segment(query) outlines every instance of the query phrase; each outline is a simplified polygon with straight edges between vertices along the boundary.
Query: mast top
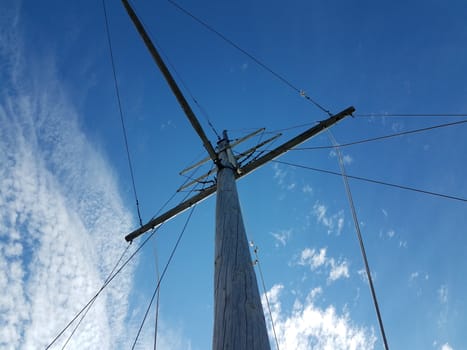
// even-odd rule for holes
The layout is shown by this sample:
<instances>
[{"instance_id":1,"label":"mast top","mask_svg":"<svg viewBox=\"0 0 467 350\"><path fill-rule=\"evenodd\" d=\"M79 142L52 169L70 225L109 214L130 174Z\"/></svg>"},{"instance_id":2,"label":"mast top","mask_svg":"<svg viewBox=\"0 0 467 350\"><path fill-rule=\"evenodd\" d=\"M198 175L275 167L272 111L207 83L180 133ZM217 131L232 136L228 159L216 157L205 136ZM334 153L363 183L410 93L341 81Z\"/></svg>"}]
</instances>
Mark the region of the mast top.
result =
<instances>
[{"instance_id":1,"label":"mast top","mask_svg":"<svg viewBox=\"0 0 467 350\"><path fill-rule=\"evenodd\" d=\"M207 137L198 120L183 94L171 74L145 29L135 12L127 0L121 0L130 18L134 24L142 39L164 77L190 122L200 138L211 159L217 164L218 160L218 156L211 143Z\"/></svg>"}]
</instances>

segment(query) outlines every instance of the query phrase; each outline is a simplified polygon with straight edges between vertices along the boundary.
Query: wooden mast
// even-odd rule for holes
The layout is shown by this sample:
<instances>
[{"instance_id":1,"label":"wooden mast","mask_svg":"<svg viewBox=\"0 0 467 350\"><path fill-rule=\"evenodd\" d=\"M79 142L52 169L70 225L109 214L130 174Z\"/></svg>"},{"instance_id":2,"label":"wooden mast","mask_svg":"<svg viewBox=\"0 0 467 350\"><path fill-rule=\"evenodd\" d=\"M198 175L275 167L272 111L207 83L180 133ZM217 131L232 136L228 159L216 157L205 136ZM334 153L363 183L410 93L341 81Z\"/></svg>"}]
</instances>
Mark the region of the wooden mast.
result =
<instances>
[{"instance_id":1,"label":"wooden mast","mask_svg":"<svg viewBox=\"0 0 467 350\"><path fill-rule=\"evenodd\" d=\"M246 175L338 122L355 111L352 106L319 123L257 159L239 168L233 155L226 130L223 134L223 139L218 142L218 148L216 153L200 124L140 21L127 0L122 0L124 6L144 42L190 122L199 136L211 159L216 165L218 170L217 183L185 201L125 236L126 241L131 241L140 235L170 219L216 192L217 193L216 210L214 299L214 321L213 350L266 350L270 347L262 305L244 226L236 186L236 180Z\"/></svg>"},{"instance_id":2,"label":"wooden mast","mask_svg":"<svg viewBox=\"0 0 467 350\"><path fill-rule=\"evenodd\" d=\"M256 350L270 349L266 325L255 273L250 253L237 192L235 175L237 168L235 159L230 148L227 132L223 131L223 140L218 143L219 149L219 167L217 179L216 216L214 294L215 298L214 317L213 350L241 349Z\"/></svg>"}]
</instances>

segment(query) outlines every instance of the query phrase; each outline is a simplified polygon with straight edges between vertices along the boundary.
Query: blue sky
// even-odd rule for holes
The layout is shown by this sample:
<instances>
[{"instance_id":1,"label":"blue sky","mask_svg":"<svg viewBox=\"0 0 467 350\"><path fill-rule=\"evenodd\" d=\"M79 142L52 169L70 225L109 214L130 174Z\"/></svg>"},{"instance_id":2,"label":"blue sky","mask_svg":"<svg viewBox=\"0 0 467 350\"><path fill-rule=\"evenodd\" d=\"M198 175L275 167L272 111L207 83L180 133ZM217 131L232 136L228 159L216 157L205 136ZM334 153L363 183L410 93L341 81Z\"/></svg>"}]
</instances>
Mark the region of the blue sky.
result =
<instances>
[{"instance_id":1,"label":"blue sky","mask_svg":"<svg viewBox=\"0 0 467 350\"><path fill-rule=\"evenodd\" d=\"M0 59L0 216L0 347L7 349L44 348L102 284L127 245L123 237L138 224L116 99L101 2L21 2L1 4ZM357 109L356 118L347 118L331 130L340 144L466 119L461 117L389 117L382 114L467 114L467 51L466 4L462 1L327 1L217 2L187 0L180 3L334 113L352 105ZM280 163L270 163L237 183L248 236L259 248L259 255L281 349L382 349L382 344L342 178ZM390 349L465 349L467 345L463 332L467 325L466 201L457 201L350 179L350 184L374 280ZM166 2L135 1L136 9L163 52L213 144L217 137L208 126L206 114L218 132L227 129L231 138L238 138L260 127L267 128L264 139L286 128L276 145L304 130L307 126L328 116L251 60ZM117 76L143 221L149 221L185 180L178 172L205 156L205 151L146 50L119 2L107 3ZM214 196L196 207L161 287L158 349L206 349L211 347L213 307ZM466 198L466 123L449 127L342 148L348 174ZM126 349L131 346L154 288L157 262L161 271L188 216L186 212L167 223L101 295L66 348ZM290 151L280 161L339 172L337 154L329 149ZM151 348L154 317L150 315L137 346ZM325 132L302 146L310 147L332 144ZM166 208L176 205L187 193L179 193ZM259 138L237 148L242 152ZM132 252L143 239L137 239L130 248ZM61 348L67 335L55 344Z\"/></svg>"}]
</instances>

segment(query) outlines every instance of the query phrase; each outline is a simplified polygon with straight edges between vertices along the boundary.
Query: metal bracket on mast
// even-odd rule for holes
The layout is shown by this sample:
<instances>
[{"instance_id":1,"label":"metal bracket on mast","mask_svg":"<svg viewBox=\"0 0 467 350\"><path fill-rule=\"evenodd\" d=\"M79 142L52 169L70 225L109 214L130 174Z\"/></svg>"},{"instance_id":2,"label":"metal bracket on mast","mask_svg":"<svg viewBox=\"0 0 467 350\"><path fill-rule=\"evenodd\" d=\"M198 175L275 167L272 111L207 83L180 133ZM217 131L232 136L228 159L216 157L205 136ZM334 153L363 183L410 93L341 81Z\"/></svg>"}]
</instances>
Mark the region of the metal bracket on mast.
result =
<instances>
[{"instance_id":1,"label":"metal bracket on mast","mask_svg":"<svg viewBox=\"0 0 467 350\"><path fill-rule=\"evenodd\" d=\"M215 184L145 224L125 237L126 241L130 241L149 230L153 229L211 195L217 191L216 208L214 291L214 317L213 350L244 348L260 350L270 349L266 325L255 273L252 265L236 187L236 179L244 176L310 138L354 112L355 108L351 107L323 121L271 151L241 167L233 153L226 131L223 132L223 139L218 141L218 153L214 149L189 105L137 16L127 0L122 0L125 8L147 47L193 127L200 137L210 157L218 169L218 178ZM250 149L247 154L254 152L258 147Z\"/></svg>"},{"instance_id":2,"label":"metal bracket on mast","mask_svg":"<svg viewBox=\"0 0 467 350\"><path fill-rule=\"evenodd\" d=\"M265 131L265 128L261 128L237 140L233 141L230 145L232 148L241 143L260 133L261 132ZM179 175L182 175L195 168L207 162L211 158L207 157L192 165L186 168L179 173Z\"/></svg>"},{"instance_id":3,"label":"metal bracket on mast","mask_svg":"<svg viewBox=\"0 0 467 350\"><path fill-rule=\"evenodd\" d=\"M210 142L191 108L151 40L143 25L127 0L121 0L129 16L136 28L157 65L193 127L199 136L210 157L217 166L219 166L218 154ZM253 161L238 169L236 173L236 179L240 178L250 173L268 162L307 140L318 133L336 123L345 117L352 114L355 110L352 106L323 121L299 135L295 137L261 157ZM213 194L216 190L216 185L212 185L196 195L185 201L161 215L151 220L147 223L129 234L124 238L128 241L131 241L140 235L170 219Z\"/></svg>"},{"instance_id":4,"label":"metal bracket on mast","mask_svg":"<svg viewBox=\"0 0 467 350\"><path fill-rule=\"evenodd\" d=\"M295 137L274 149L263 156L251 162L240 168L236 175L237 179L242 178L265 164L269 161L274 159L285 153L294 147L302 143L338 122L347 116L351 115L355 110L354 106L346 109L308 129ZM161 215L151 220L141 227L128 234L125 238L126 241L131 241L146 232L158 226L167 221L191 207L193 205L207 198L216 192L216 185L212 185L201 192L183 202Z\"/></svg>"},{"instance_id":5,"label":"metal bracket on mast","mask_svg":"<svg viewBox=\"0 0 467 350\"><path fill-rule=\"evenodd\" d=\"M237 163L237 172L240 173L239 164L241 164L243 158L247 159L257 150L261 147L273 141L283 134L280 133L272 137L237 155L235 155L235 163ZM213 182L213 180L207 181L203 181L204 179L213 174L217 173L218 169L217 167L210 170L202 175L183 185L177 190L177 192L181 191L197 183L206 183ZM251 134L232 142L229 146L231 148L252 137L260 132L266 130L263 128ZM185 169L178 174L183 175L188 171L202 165L203 163L207 162L210 158L208 157ZM223 149L218 149L219 153Z\"/></svg>"}]
</instances>

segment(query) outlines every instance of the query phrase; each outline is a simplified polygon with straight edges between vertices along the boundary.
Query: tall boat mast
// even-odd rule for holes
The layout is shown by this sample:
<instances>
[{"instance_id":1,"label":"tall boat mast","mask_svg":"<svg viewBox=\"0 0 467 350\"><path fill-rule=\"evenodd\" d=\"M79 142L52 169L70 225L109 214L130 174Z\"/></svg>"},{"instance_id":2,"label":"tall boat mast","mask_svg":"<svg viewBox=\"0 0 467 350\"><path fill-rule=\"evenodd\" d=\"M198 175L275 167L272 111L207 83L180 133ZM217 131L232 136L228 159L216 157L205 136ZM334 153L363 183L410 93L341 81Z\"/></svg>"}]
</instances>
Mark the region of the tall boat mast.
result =
<instances>
[{"instance_id":1,"label":"tall boat mast","mask_svg":"<svg viewBox=\"0 0 467 350\"><path fill-rule=\"evenodd\" d=\"M202 129L198 120L136 14L127 0L121 0L129 16L190 122L200 138L210 158L217 168L217 183L185 201L127 235L125 239L130 241L149 230L156 227L216 192L215 266L214 287L214 317L213 350L236 349L265 350L270 348L261 300L241 212L236 185L236 180L248 174L294 147L300 144L354 112L354 108L350 107L309 129L266 154L242 167L238 166L225 130L216 151Z\"/></svg>"}]
</instances>

